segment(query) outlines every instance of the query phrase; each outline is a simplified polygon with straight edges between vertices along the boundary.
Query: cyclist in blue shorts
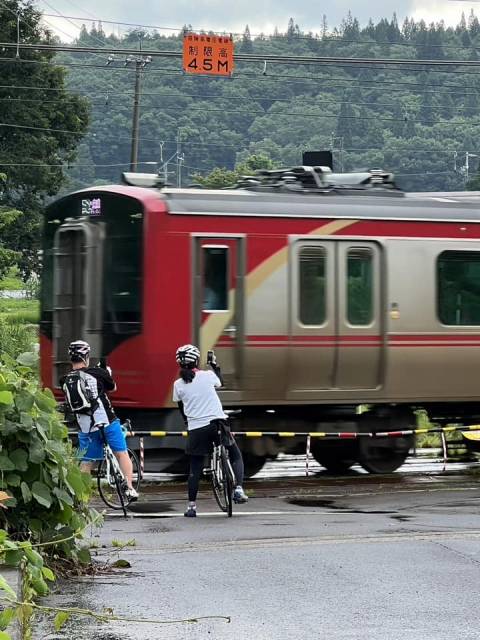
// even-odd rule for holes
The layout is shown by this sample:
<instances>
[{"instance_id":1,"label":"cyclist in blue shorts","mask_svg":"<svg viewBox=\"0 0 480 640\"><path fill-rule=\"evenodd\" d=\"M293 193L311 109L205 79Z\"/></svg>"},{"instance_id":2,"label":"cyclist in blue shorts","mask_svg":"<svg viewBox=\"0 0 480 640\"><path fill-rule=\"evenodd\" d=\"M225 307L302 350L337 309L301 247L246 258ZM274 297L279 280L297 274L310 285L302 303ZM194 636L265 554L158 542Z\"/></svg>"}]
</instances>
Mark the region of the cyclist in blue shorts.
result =
<instances>
[{"instance_id":1,"label":"cyclist in blue shorts","mask_svg":"<svg viewBox=\"0 0 480 640\"><path fill-rule=\"evenodd\" d=\"M94 462L103 459L103 440L97 425L105 425L104 432L106 439L118 461L127 483L127 495L131 501L138 500L138 492L132 487L132 463L128 454L125 434L122 430L120 422L116 416L107 394L117 389L109 367L90 366L90 345L86 342L79 339L69 344L68 351L72 367L71 371L60 379L60 383L65 395L67 404L75 417L79 430L78 437L82 471L90 473Z\"/></svg>"}]
</instances>

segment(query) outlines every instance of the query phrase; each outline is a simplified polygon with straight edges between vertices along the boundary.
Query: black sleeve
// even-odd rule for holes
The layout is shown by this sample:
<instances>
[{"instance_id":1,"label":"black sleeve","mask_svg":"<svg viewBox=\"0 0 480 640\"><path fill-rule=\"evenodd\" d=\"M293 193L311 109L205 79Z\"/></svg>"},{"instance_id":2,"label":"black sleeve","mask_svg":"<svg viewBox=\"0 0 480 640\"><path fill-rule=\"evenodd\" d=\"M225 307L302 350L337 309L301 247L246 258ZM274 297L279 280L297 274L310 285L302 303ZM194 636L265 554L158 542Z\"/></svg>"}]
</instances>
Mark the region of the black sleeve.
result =
<instances>
[{"instance_id":1,"label":"black sleeve","mask_svg":"<svg viewBox=\"0 0 480 640\"><path fill-rule=\"evenodd\" d=\"M182 401L178 401L178 407L182 416L183 419L186 426L188 426L188 422L185 414Z\"/></svg>"},{"instance_id":2,"label":"black sleeve","mask_svg":"<svg viewBox=\"0 0 480 640\"><path fill-rule=\"evenodd\" d=\"M99 367L93 367L88 369L88 373L97 379L102 385L105 391L113 391L117 388L115 382L107 370Z\"/></svg>"}]
</instances>

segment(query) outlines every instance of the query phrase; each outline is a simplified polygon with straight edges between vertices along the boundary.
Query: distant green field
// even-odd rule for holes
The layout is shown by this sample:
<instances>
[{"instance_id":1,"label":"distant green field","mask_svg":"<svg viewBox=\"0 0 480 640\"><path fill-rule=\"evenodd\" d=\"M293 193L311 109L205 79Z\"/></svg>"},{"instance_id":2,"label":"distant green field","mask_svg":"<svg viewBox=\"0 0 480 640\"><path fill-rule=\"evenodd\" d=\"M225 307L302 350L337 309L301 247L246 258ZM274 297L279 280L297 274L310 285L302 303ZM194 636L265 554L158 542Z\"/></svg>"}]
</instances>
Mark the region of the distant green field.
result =
<instances>
[{"instance_id":1,"label":"distant green field","mask_svg":"<svg viewBox=\"0 0 480 640\"><path fill-rule=\"evenodd\" d=\"M9 324L38 324L40 309L38 300L22 299L0 298L0 319Z\"/></svg>"},{"instance_id":2,"label":"distant green field","mask_svg":"<svg viewBox=\"0 0 480 640\"><path fill-rule=\"evenodd\" d=\"M6 277L0 280L0 290L14 291L25 289L25 283L21 279L18 272L18 269L12 268L9 273Z\"/></svg>"}]
</instances>

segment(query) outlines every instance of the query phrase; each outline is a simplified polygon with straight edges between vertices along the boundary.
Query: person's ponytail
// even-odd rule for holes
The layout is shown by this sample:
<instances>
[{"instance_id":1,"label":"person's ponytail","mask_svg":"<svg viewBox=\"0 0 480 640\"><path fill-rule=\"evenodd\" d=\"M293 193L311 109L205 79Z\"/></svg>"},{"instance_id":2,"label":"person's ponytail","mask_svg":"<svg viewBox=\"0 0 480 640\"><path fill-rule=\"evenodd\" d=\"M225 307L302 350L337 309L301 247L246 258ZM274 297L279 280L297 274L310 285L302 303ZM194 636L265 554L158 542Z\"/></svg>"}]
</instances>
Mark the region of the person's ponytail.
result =
<instances>
[{"instance_id":1,"label":"person's ponytail","mask_svg":"<svg viewBox=\"0 0 480 640\"><path fill-rule=\"evenodd\" d=\"M184 367L186 368L180 368L180 372L179 373L182 380L186 383L191 383L195 377L195 372L192 368L188 368Z\"/></svg>"}]
</instances>

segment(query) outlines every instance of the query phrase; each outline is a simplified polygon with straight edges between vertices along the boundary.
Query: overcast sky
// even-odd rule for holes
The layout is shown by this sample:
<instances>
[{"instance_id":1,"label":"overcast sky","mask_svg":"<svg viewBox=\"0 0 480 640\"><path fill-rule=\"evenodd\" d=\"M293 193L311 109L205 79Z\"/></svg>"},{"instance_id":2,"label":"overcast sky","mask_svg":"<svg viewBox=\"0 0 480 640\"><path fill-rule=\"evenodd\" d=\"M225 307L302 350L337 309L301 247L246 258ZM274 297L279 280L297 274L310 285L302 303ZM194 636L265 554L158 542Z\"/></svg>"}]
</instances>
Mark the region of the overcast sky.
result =
<instances>
[{"instance_id":1,"label":"overcast sky","mask_svg":"<svg viewBox=\"0 0 480 640\"><path fill-rule=\"evenodd\" d=\"M37 0L38 7L45 13L71 16L76 19L61 20L45 15L45 21L62 30L58 33L64 39L77 37L81 22L76 17L83 18L88 27L92 20L97 20L139 23L161 27L181 28L185 24L190 24L196 29L208 29L216 31L239 32L248 24L252 33L271 33L275 27L284 32L291 16L303 31L320 31L323 13L327 16L329 27L337 26L349 10L364 25L371 16L375 20L385 17L390 18L395 10L400 22L407 15L427 22L443 20L448 24L457 24L463 10L467 16L473 7L480 16L480 0L372 0L368 3L363 0L305 0L301 2L289 0L238 0L234 3L223 0L171 0L167 2L159 0L82 0ZM104 30L108 32L114 29L115 33L123 33L127 27L104 24Z\"/></svg>"}]
</instances>

